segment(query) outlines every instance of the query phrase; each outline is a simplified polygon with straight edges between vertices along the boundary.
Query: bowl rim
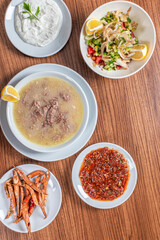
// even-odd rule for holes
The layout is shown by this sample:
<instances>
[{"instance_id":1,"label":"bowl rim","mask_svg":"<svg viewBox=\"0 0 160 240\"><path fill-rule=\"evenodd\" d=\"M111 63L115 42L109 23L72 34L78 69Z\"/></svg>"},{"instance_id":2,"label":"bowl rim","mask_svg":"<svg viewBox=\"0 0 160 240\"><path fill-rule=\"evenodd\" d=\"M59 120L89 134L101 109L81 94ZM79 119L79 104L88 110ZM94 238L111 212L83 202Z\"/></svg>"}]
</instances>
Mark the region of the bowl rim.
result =
<instances>
[{"instance_id":1,"label":"bowl rim","mask_svg":"<svg viewBox=\"0 0 160 240\"><path fill-rule=\"evenodd\" d=\"M80 85L73 78L69 77L65 74L54 71L45 71L41 72L37 72L29 75L20 80L15 86L16 87L18 91L24 87L24 86L30 82L40 78L47 77L57 77L70 84L74 87L80 96L83 103L83 107L84 111L83 119L79 129L73 137L64 143L56 146L49 146L49 147L36 144L30 141L26 138L21 133L16 125L14 121L13 114L12 114L14 103L10 102L7 102L6 112L8 124L12 132L17 139L25 146L34 151L43 152L47 153L48 152L53 152L61 150L67 147L70 147L74 142L78 140L85 130L86 129L89 117L89 106L87 97Z\"/></svg>"},{"instance_id":2,"label":"bowl rim","mask_svg":"<svg viewBox=\"0 0 160 240\"><path fill-rule=\"evenodd\" d=\"M110 209L119 206L129 199L135 189L137 182L137 169L134 161L131 155L122 147L116 144L108 142L99 142L91 145L84 149L77 157L73 165L72 170L72 183L75 190L78 196L87 204L95 208L104 209ZM118 151L123 154L128 163L130 171L130 177L128 182L127 187L123 194L119 197L113 200L109 201L101 201L93 199L82 190L83 194L81 192L78 187L77 188L75 177L76 179L78 175L78 181L79 187L80 185L83 190L82 185L79 176L79 172L83 161L86 155L92 151L104 147L108 147L109 149L113 149ZM131 180L131 171L133 168L135 176L132 183L131 184ZM132 186L130 190L128 190L128 194L124 197L125 192L126 193L128 186ZM113 203L112 206L108 206L107 203ZM82 195L84 194L88 198L86 198Z\"/></svg>"},{"instance_id":3,"label":"bowl rim","mask_svg":"<svg viewBox=\"0 0 160 240\"><path fill-rule=\"evenodd\" d=\"M79 43L81 54L85 63L86 63L89 68L97 74L105 78L112 79L121 79L129 77L135 74L141 70L148 62L152 56L153 53L155 49L156 41L156 32L154 24L151 18L147 12L140 6L139 5L129 1L119 0L115 0L117 1L111 1L103 4L99 6L93 11L90 14L86 19L82 26L80 34ZM103 6L109 5L116 2L121 3L127 3L134 6L138 7L141 11L143 11L150 21L153 29L154 36L153 47L151 52L148 58L144 64L139 68L135 71L131 73L127 74L123 76L116 77L112 76L105 76L105 74L103 74L103 70L101 74L98 72L97 72L96 68L93 67L89 65L90 64L86 61L82 52L81 39L84 36L83 31L86 21L89 19L90 15L96 11L97 11L97 9Z\"/></svg>"}]
</instances>

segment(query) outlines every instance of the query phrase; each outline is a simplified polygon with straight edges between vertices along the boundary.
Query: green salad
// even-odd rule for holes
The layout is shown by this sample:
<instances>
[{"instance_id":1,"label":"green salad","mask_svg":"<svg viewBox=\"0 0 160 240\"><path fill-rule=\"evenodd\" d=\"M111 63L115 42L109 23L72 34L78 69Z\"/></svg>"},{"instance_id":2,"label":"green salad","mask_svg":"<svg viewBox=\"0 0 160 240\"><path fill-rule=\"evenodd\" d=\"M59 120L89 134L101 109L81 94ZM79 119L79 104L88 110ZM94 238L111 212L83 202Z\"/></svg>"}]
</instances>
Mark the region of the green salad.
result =
<instances>
[{"instance_id":1,"label":"green salad","mask_svg":"<svg viewBox=\"0 0 160 240\"><path fill-rule=\"evenodd\" d=\"M108 12L106 16L100 19L98 24L98 20L90 19L86 24L85 29L86 27L85 41L88 46L88 54L93 60L95 65L97 64L102 66L106 70L110 71L111 70L118 70L122 68L128 69L128 65L132 58L135 53L133 50L133 46L138 45L138 41L133 32L137 29L137 24L130 19L129 14L132 8L129 8L126 14L125 14L119 10L111 12Z\"/></svg>"}]
</instances>

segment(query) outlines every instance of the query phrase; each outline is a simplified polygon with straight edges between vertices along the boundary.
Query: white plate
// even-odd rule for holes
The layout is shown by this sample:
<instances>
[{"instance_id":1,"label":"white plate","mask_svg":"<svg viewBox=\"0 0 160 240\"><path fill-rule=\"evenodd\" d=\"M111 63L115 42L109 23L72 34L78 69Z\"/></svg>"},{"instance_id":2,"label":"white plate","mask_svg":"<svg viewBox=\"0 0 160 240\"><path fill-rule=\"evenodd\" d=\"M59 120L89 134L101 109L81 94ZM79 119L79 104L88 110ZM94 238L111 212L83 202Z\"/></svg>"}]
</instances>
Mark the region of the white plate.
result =
<instances>
[{"instance_id":1,"label":"white plate","mask_svg":"<svg viewBox=\"0 0 160 240\"><path fill-rule=\"evenodd\" d=\"M83 120L79 130L78 131L71 139L63 144L56 146L49 147L45 146L41 146L37 144L35 144L25 138L21 133L17 127L14 120L13 113L13 108L14 104L10 102L8 102L7 107L7 117L8 123L12 132L19 141L24 145L29 148L35 151L42 152L64 151L65 148L70 148L73 143L82 135L86 128L88 121L89 113L89 109L87 97L80 85L75 81L76 80L67 76L62 73L58 73L53 71L43 71L45 72L40 72L32 74L22 79L15 87L19 92L24 86L29 82L39 78L51 76L49 77L56 77L62 79L72 85L77 91L82 99L84 112Z\"/></svg>"},{"instance_id":2,"label":"white plate","mask_svg":"<svg viewBox=\"0 0 160 240\"><path fill-rule=\"evenodd\" d=\"M72 27L72 22L70 13L65 3L61 0L54 0L58 5L61 10L63 16L62 25L59 33L57 37L48 45L44 47L33 46L33 45L24 42L19 36L15 30L14 22L14 18L15 10L16 6L22 2L24 1L22 0L12 0L9 5L6 11L5 18L5 26L6 32L10 40L15 47L20 51L26 55L33 57L39 57L37 58L50 56L58 52L64 47L68 40L70 36Z\"/></svg>"},{"instance_id":3,"label":"white plate","mask_svg":"<svg viewBox=\"0 0 160 240\"><path fill-rule=\"evenodd\" d=\"M61 188L58 181L54 175L50 172L50 178L48 183L47 192L47 204L46 208L47 218L45 219L40 207L36 207L33 213L30 218L31 226L31 232L34 232L42 229L49 225L55 218L57 215L60 209L62 200L62 193ZM23 233L27 233L27 230L24 221L20 221L18 224L14 223L14 216L12 215L9 219L5 219L6 216L10 205L10 201L6 196L4 189L4 185L5 181L13 176L12 171L14 169L11 169L3 175L3 176L0 180L0 219L5 226L14 231ZM18 166L16 167L20 168L26 174L28 174L36 170L40 170L47 171L47 169L41 166L33 164L27 164Z\"/></svg>"},{"instance_id":4,"label":"white plate","mask_svg":"<svg viewBox=\"0 0 160 240\"><path fill-rule=\"evenodd\" d=\"M127 70L123 70L123 69L115 71L106 71L105 69L101 70L99 66L94 67L92 59L89 57L87 57L87 46L85 43L83 31L85 23L83 25L80 36L80 49L85 62L93 71L102 76L107 78L118 79L131 76L143 68L147 63L151 57L153 53L155 47L156 39L156 34L154 25L150 17L146 11L138 5L131 2L125 1L112 1L102 5L93 11L86 20L93 18L97 18L100 19L105 16L108 11L114 11L119 9L120 10L125 13L126 13L130 6L131 7L132 7L130 14L130 18L137 23L138 23L138 27L136 31L135 30L135 34L138 38L140 43L144 43L146 44L148 48L148 52L146 56L143 60L139 61L134 61L134 60L129 63L129 69Z\"/></svg>"},{"instance_id":5,"label":"white plate","mask_svg":"<svg viewBox=\"0 0 160 240\"><path fill-rule=\"evenodd\" d=\"M136 185L137 179L137 172L135 164L132 158L128 152L126 150L119 146L115 144L104 142L100 143L94 144L88 147L83 151L81 152L75 161L73 166L72 173L72 180L74 188L79 197L86 203L91 206L97 208L104 209L108 209L116 207L120 205L126 201L131 195L133 192ZM81 184L79 176L79 173L81 165L86 155L93 150L95 150L99 148L103 148L104 147L109 147L109 148L117 150L123 154L128 163L130 170L130 178L126 189L123 195L116 199L112 201L101 201L95 200L89 197L84 191Z\"/></svg>"},{"instance_id":6,"label":"white plate","mask_svg":"<svg viewBox=\"0 0 160 240\"><path fill-rule=\"evenodd\" d=\"M68 77L71 78L75 79L75 80L81 87L87 97L89 106L89 114L88 123L86 127L86 129L78 140L74 142L74 143L70 148L66 148L62 151L56 151L53 153L42 153L34 151L26 147L20 142L17 139L13 134L9 127L7 120L6 113L6 109L7 103L3 101L1 101L0 108L0 119L2 131L9 142L15 149L24 155L30 158L41 161L55 161L63 159L69 157L79 151L88 141L92 135L96 125L97 121L97 117L98 113L96 100L94 94L92 90L84 78L83 78L77 73L69 68L66 67L61 65L53 64L38 64L40 65L35 65L25 69L17 74L9 83L10 84L14 86L22 79L27 76L33 73L46 71L50 71L60 73L62 73Z\"/></svg>"}]
</instances>

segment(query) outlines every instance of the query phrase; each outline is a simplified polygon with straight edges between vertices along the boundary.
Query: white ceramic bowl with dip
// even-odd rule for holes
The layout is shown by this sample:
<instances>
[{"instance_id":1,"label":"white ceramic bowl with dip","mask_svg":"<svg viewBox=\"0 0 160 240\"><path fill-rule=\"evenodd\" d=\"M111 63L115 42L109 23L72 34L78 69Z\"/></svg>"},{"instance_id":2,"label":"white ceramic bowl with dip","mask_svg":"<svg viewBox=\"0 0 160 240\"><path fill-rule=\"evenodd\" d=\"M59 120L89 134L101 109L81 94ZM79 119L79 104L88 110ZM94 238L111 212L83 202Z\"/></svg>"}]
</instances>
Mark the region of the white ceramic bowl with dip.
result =
<instances>
[{"instance_id":1,"label":"white ceramic bowl with dip","mask_svg":"<svg viewBox=\"0 0 160 240\"><path fill-rule=\"evenodd\" d=\"M14 120L13 113L13 109L14 103L8 102L7 104L7 108L6 110L8 123L10 128L12 132L19 141L24 145L30 149L40 152L47 152L62 151L64 147L71 147L71 146L82 134L85 130L88 122L89 113L89 109L88 102L87 98L79 84L77 84L75 80L67 76L62 73L54 72L49 72L51 71L47 72L40 72L33 74L30 75L21 80L15 87L16 88L18 92L19 91L28 83L38 78L47 77L55 77L60 78L71 84L77 91L79 94L82 100L83 104L84 114L82 123L77 133L68 141L63 144L57 146L53 146L47 147L48 146L43 146L33 143L24 137L17 127Z\"/></svg>"},{"instance_id":2,"label":"white ceramic bowl with dip","mask_svg":"<svg viewBox=\"0 0 160 240\"><path fill-rule=\"evenodd\" d=\"M78 195L84 202L93 207L101 209L110 209L118 206L125 202L132 194L135 188L137 181L137 171L136 166L133 159L129 153L124 149L118 145L112 143L102 142L101 143L97 143L90 146L84 149L78 156L74 163L72 170L72 182L75 190ZM103 147L109 147L107 148L116 150L122 154L127 161L129 167L130 173L130 175L126 190L124 192L122 195L115 199L110 201L108 200L105 201L92 199L83 189L79 175L79 172L81 168L82 163L87 154L94 150L101 148L105 148Z\"/></svg>"},{"instance_id":3,"label":"white ceramic bowl with dip","mask_svg":"<svg viewBox=\"0 0 160 240\"><path fill-rule=\"evenodd\" d=\"M80 49L85 62L91 69L99 75L100 75L106 78L117 79L128 77L136 73L144 67L150 59L153 53L155 47L156 39L156 34L154 25L150 17L146 11L138 5L128 1L113 1L104 4L99 7L92 12L86 20L84 24L83 25L80 36ZM134 21L139 24L138 25L136 32L135 30L134 32L139 41L139 43L143 43L147 45L148 51L146 56L143 60L139 61L134 61L136 60L131 61L128 66L129 66L128 70L124 70L122 69L115 71L108 71L104 69L102 71L99 66L94 67L92 59L89 57L87 57L87 44L85 44L84 35L83 31L86 21L93 18L97 18L100 19L105 16L107 12L118 10L120 10L126 14L127 10L131 7L130 15L129 15L132 21Z\"/></svg>"},{"instance_id":4,"label":"white ceramic bowl with dip","mask_svg":"<svg viewBox=\"0 0 160 240\"><path fill-rule=\"evenodd\" d=\"M27 43L23 41L16 31L15 26L15 15L16 7L21 3L25 1L21 0L12 0L9 4L7 10L6 8L5 20L4 18L5 25L5 29L8 37L11 42L19 51L28 56L40 58L50 56L57 53L58 52L64 47L68 40L70 36L72 27L72 22L71 15L67 6L64 2L63 0L53 0L58 6L62 14L62 22L60 28L60 29L57 34L57 35L53 41L47 45L43 47L35 46Z\"/></svg>"}]
</instances>

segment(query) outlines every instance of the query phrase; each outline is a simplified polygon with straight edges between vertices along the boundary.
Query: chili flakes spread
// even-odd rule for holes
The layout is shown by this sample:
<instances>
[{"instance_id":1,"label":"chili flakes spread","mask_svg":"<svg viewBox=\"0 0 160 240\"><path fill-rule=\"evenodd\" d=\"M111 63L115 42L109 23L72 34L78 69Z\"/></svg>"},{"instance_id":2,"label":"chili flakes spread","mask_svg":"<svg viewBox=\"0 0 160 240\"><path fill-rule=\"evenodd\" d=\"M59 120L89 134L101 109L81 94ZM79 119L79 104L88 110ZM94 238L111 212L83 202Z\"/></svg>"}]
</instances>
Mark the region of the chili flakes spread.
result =
<instances>
[{"instance_id":1,"label":"chili flakes spread","mask_svg":"<svg viewBox=\"0 0 160 240\"><path fill-rule=\"evenodd\" d=\"M121 153L114 149L110 149L107 147L103 147L105 148L100 148L92 151L86 155L80 169L79 175L82 186L84 190L92 199L101 200L113 200L119 197L123 194L126 189L129 179L130 174L129 169L129 165L128 167L127 161Z\"/></svg>"}]
</instances>

